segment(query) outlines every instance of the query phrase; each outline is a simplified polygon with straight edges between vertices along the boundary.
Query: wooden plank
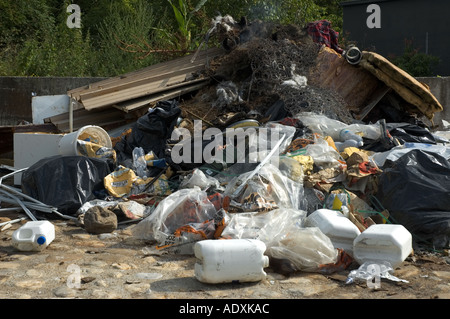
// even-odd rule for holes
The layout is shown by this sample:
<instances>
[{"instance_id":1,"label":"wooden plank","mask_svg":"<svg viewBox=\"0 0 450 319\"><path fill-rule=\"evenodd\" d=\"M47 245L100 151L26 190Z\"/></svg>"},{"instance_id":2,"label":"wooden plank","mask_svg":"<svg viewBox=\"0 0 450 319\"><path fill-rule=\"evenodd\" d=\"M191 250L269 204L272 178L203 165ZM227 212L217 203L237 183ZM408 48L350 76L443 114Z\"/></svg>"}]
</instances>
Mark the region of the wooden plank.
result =
<instances>
[{"instance_id":1,"label":"wooden plank","mask_svg":"<svg viewBox=\"0 0 450 319\"><path fill-rule=\"evenodd\" d=\"M385 85L383 85L378 89L376 90L367 106L364 107L360 113L356 116L358 120L361 120L365 118L380 101L390 90L391 92L391 88Z\"/></svg>"},{"instance_id":2,"label":"wooden plank","mask_svg":"<svg viewBox=\"0 0 450 319\"><path fill-rule=\"evenodd\" d=\"M219 48L213 48L206 50L201 50L196 60L191 64L191 60L194 55L190 55L179 58L173 60L160 63L135 71L122 75L107 79L85 86L68 91L68 94L77 99L82 92L92 92L116 86L119 83L127 83L147 76L152 73L157 74L166 71L173 71L178 70L181 66L194 65L205 65L208 59L212 58L223 53L223 50Z\"/></svg>"},{"instance_id":3,"label":"wooden plank","mask_svg":"<svg viewBox=\"0 0 450 319\"><path fill-rule=\"evenodd\" d=\"M85 109L90 110L101 107L108 106L121 102L129 100L140 97L158 93L172 89L178 88L200 82L208 81L208 78L202 78L186 82L179 83L170 86L166 86L168 79L145 85L131 88L117 92L98 97L93 98L86 101L82 101Z\"/></svg>"},{"instance_id":4,"label":"wooden plank","mask_svg":"<svg viewBox=\"0 0 450 319\"><path fill-rule=\"evenodd\" d=\"M308 76L308 83L326 89L334 91L343 98L351 110L358 112L365 106L367 102L379 86L380 81L369 72L358 66L350 65L342 56L331 49L324 46L319 53L315 65L311 68L311 72Z\"/></svg>"},{"instance_id":5,"label":"wooden plank","mask_svg":"<svg viewBox=\"0 0 450 319\"><path fill-rule=\"evenodd\" d=\"M115 86L104 88L97 90L93 90L82 92L80 92L79 97L81 100L85 100L94 97L107 94L108 93L116 92L122 90L135 86L145 85L146 84L152 82L160 81L169 78L176 77L180 76L181 81L185 79L187 75L198 70L202 68L202 65L194 65L192 66L182 67L175 71L171 70L163 73L153 73L149 74L145 77L141 78L131 81L119 83Z\"/></svg>"},{"instance_id":6,"label":"wooden plank","mask_svg":"<svg viewBox=\"0 0 450 319\"><path fill-rule=\"evenodd\" d=\"M73 129L76 130L86 125L95 125L102 126L107 124L123 122L126 118L126 114L118 110L109 108L101 111L88 111L84 109L74 111L73 125ZM46 122L52 124L58 128L62 132L69 132L69 112L61 114L45 119Z\"/></svg>"},{"instance_id":7,"label":"wooden plank","mask_svg":"<svg viewBox=\"0 0 450 319\"><path fill-rule=\"evenodd\" d=\"M208 83L203 82L198 84L189 86L188 87L164 92L160 94L156 94L133 100L124 102L113 106L122 111L126 112L130 112L146 106L150 106L150 104L163 100L167 100L179 97L183 95L197 90L203 87Z\"/></svg>"}]
</instances>

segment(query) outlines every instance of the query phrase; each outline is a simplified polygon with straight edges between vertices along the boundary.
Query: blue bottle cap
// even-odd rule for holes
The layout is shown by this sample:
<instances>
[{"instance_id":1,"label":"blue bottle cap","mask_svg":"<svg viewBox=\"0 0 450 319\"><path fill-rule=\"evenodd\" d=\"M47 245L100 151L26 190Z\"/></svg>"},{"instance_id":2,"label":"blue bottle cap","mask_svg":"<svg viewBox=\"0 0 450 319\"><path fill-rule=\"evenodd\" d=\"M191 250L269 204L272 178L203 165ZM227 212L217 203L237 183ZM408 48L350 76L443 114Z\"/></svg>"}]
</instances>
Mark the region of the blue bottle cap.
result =
<instances>
[{"instance_id":1,"label":"blue bottle cap","mask_svg":"<svg viewBox=\"0 0 450 319\"><path fill-rule=\"evenodd\" d=\"M41 245L45 244L46 240L47 239L43 236L41 236L37 238L37 242L40 246Z\"/></svg>"}]
</instances>

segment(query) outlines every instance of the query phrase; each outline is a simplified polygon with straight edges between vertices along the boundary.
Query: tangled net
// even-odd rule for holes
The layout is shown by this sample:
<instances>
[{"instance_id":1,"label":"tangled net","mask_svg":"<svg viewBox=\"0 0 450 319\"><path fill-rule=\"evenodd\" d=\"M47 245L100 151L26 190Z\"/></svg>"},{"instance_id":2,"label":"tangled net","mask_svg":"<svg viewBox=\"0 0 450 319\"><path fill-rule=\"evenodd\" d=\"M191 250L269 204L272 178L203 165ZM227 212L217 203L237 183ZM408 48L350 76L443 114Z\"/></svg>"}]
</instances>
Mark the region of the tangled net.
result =
<instances>
[{"instance_id":1,"label":"tangled net","mask_svg":"<svg viewBox=\"0 0 450 319\"><path fill-rule=\"evenodd\" d=\"M296 117L302 112L313 112L326 115L327 117L341 121L345 123L350 123L354 120L348 109L344 100L336 93L332 91L308 84L304 85L286 85L285 83L292 80L295 76L307 76L311 67L314 66L317 55L318 48L314 43L308 44L298 44L286 39L279 41L275 41L268 39L262 39L253 43L249 48L249 55L253 72L252 77L252 85L250 95L263 95L269 92L278 95L284 103L285 109Z\"/></svg>"},{"instance_id":2,"label":"tangled net","mask_svg":"<svg viewBox=\"0 0 450 319\"><path fill-rule=\"evenodd\" d=\"M307 83L295 85L286 85L286 83L304 77L306 82L311 69L315 64L320 47L307 35L305 31L294 25L286 26L270 26L270 32L266 32L266 37L256 36L249 39L228 53L226 57L219 61L221 73L226 74L225 78L232 81L238 85L247 103L260 111L264 112L272 105L266 105L276 99L283 100L285 109L290 112L293 116L298 117L301 112L313 112L326 115L327 117L351 124L354 120L348 109L346 103L337 93ZM268 101L262 104L261 101Z\"/></svg>"}]
</instances>

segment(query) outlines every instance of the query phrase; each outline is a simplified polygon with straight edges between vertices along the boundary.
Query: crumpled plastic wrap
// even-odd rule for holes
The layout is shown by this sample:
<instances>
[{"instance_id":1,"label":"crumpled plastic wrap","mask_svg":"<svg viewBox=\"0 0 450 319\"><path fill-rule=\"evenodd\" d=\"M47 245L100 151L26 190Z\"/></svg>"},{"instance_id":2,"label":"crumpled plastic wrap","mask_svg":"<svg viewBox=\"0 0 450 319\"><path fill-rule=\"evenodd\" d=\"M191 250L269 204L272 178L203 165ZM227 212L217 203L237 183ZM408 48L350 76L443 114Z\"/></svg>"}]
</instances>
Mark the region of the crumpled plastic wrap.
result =
<instances>
[{"instance_id":1,"label":"crumpled plastic wrap","mask_svg":"<svg viewBox=\"0 0 450 319\"><path fill-rule=\"evenodd\" d=\"M247 182L247 186L241 195L237 198L233 198L237 203L241 205L242 211L250 211L280 208L290 208L299 209L302 203L303 193L303 184L296 182L282 174L278 168L271 164L265 164L256 175ZM232 179L226 187L224 193L225 196L231 196L238 186L241 181L253 172L248 172ZM255 201L260 200L259 203ZM254 204L258 204L256 207Z\"/></svg>"},{"instance_id":2,"label":"crumpled plastic wrap","mask_svg":"<svg viewBox=\"0 0 450 319\"><path fill-rule=\"evenodd\" d=\"M320 266L326 264L333 264L337 262L338 252L333 246L329 237L327 237L318 227L305 227L307 228L294 229L274 239L266 251L269 256L280 259L283 258L290 260L296 267L299 271L318 271Z\"/></svg>"},{"instance_id":3,"label":"crumpled plastic wrap","mask_svg":"<svg viewBox=\"0 0 450 319\"><path fill-rule=\"evenodd\" d=\"M332 168L339 168L346 164L345 162L339 153L332 147L329 144L326 140L320 137L316 137L313 144L310 144L305 147L305 155L312 157L315 165L321 169Z\"/></svg>"},{"instance_id":4,"label":"crumpled plastic wrap","mask_svg":"<svg viewBox=\"0 0 450 319\"><path fill-rule=\"evenodd\" d=\"M205 175L200 169L194 169L192 173L183 179L180 184L180 189L187 188L192 188L196 186L205 191L209 188L211 187L217 189L221 186L220 185L219 181L215 178L210 176Z\"/></svg>"},{"instance_id":5,"label":"crumpled plastic wrap","mask_svg":"<svg viewBox=\"0 0 450 319\"><path fill-rule=\"evenodd\" d=\"M386 262L366 262L362 264L359 268L350 272L346 280L346 284L350 284L354 283L358 281L364 281L368 282L371 288L380 288L380 283L376 282L376 278L381 279L381 278L390 280L396 282L403 282L408 283L408 281L403 279L397 278L396 276L392 275L394 271L390 263L385 261ZM375 284L371 281L375 279Z\"/></svg>"},{"instance_id":6,"label":"crumpled plastic wrap","mask_svg":"<svg viewBox=\"0 0 450 319\"><path fill-rule=\"evenodd\" d=\"M184 246L185 249L176 251L183 254L193 254L193 245L196 241L204 239L212 239L219 236L224 226L226 214L222 209L218 210L210 200L205 192L196 187L191 189L182 189L170 195L161 201L153 213L137 224L133 229L133 236L142 239L158 241L158 249L171 248Z\"/></svg>"},{"instance_id":7,"label":"crumpled plastic wrap","mask_svg":"<svg viewBox=\"0 0 450 319\"><path fill-rule=\"evenodd\" d=\"M307 214L305 211L292 209L276 209L271 211L262 213L254 213L256 212L232 214L230 220L222 233L222 237L239 239L242 238L258 239L264 242L267 248L265 254L271 257L279 259L287 259L294 264L297 270L306 271L318 271L320 265L336 263L338 256L338 252L334 247L330 239L318 227L303 227L304 220Z\"/></svg>"},{"instance_id":8,"label":"crumpled plastic wrap","mask_svg":"<svg viewBox=\"0 0 450 319\"><path fill-rule=\"evenodd\" d=\"M303 112L301 115L301 119L305 126L306 126L314 132L319 134L323 136L330 136L336 141L343 141L340 137L340 133L342 129L347 129L354 133L361 134L365 138L372 140L378 139L381 135L380 127L378 123L372 124L351 124L349 125L337 120L332 119L324 115L310 112Z\"/></svg>"}]
</instances>

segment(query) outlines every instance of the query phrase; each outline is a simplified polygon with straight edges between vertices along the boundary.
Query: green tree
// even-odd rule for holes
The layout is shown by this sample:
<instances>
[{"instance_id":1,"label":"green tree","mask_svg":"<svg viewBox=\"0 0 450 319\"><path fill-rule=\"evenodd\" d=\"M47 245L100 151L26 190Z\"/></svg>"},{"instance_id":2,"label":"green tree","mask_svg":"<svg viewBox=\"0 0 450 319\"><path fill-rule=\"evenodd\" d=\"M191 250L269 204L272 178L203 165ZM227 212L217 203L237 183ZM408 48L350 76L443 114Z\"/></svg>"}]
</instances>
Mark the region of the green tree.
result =
<instances>
[{"instance_id":1,"label":"green tree","mask_svg":"<svg viewBox=\"0 0 450 319\"><path fill-rule=\"evenodd\" d=\"M440 60L438 57L421 52L413 47L412 41L408 40L405 40L405 47L404 52L402 55L395 57L391 57L391 61L400 68L404 70L413 76L418 77L435 76L433 69L439 64Z\"/></svg>"},{"instance_id":2,"label":"green tree","mask_svg":"<svg viewBox=\"0 0 450 319\"><path fill-rule=\"evenodd\" d=\"M97 61L93 67L92 73L98 76L112 76L125 73L131 71L159 62L162 58L156 55L150 54L153 48L158 46L158 40L154 28L160 24L165 19L158 19L149 1L137 0L130 4L125 8L119 3L110 6L105 13L105 17L96 27L98 34L98 40L96 46L96 57Z\"/></svg>"},{"instance_id":3,"label":"green tree","mask_svg":"<svg viewBox=\"0 0 450 319\"><path fill-rule=\"evenodd\" d=\"M71 29L67 27L66 22L67 16L66 12L67 3L60 7L59 14L54 18L49 7L45 7L47 19L51 19L51 21L34 33L27 36L20 45L14 57L10 59L10 71L13 75L28 76L73 76L71 75L84 76L89 75L90 41L89 34L84 35L81 29Z\"/></svg>"},{"instance_id":4,"label":"green tree","mask_svg":"<svg viewBox=\"0 0 450 319\"><path fill-rule=\"evenodd\" d=\"M337 0L217 0L213 1L199 0L63 0L0 0L0 75L53 76L113 76L135 70L171 57L167 52L172 51L189 52L197 49L216 16L228 14L237 20L244 16L250 21L257 19L285 24L290 23L304 25L308 22L320 19L329 19L333 24L333 28L339 32L342 27L342 11ZM66 8L72 2L81 6L81 29L69 29L66 24L67 15Z\"/></svg>"}]
</instances>

